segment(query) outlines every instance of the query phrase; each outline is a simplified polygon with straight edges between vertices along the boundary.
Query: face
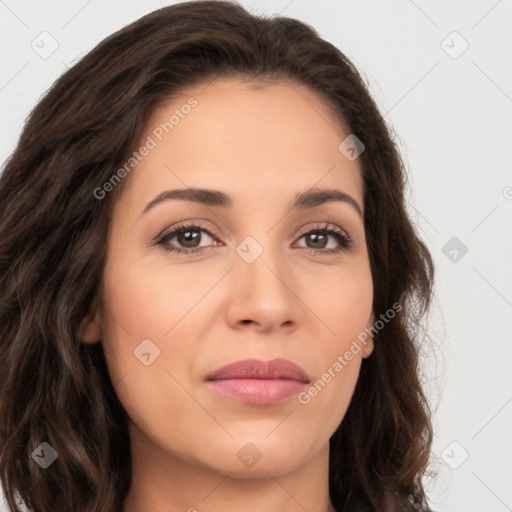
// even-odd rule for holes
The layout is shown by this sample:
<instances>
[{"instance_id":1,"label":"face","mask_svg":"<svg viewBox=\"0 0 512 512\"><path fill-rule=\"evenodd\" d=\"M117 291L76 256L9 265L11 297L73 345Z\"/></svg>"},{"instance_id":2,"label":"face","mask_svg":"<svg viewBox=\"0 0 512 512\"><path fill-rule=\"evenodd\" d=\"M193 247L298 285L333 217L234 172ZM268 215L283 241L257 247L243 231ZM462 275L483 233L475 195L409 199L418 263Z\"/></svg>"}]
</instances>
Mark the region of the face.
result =
<instances>
[{"instance_id":1,"label":"face","mask_svg":"<svg viewBox=\"0 0 512 512\"><path fill-rule=\"evenodd\" d=\"M242 478L270 473L278 475L293 471L327 449L329 439L343 419L352 396L362 362L374 349L370 338L355 351L353 340L372 323L373 289L363 221L363 184L357 160L351 161L337 148L350 133L340 126L327 104L304 86L281 83L258 89L236 79L225 79L188 89L153 114L141 143L150 148L127 177L127 186L114 209L103 279L101 306L86 318L83 342L102 342L113 385L130 418L131 441L166 460L174 460ZM289 360L302 368L308 383L289 378L245 379L206 380L219 368L234 362L253 358L265 362L277 358ZM189 188L216 190L228 196L230 207L213 200L206 204L189 196L156 200L163 192ZM294 205L298 195L324 190L338 190L346 200L312 201ZM246 454L261 457L253 467L241 462Z\"/></svg>"}]
</instances>

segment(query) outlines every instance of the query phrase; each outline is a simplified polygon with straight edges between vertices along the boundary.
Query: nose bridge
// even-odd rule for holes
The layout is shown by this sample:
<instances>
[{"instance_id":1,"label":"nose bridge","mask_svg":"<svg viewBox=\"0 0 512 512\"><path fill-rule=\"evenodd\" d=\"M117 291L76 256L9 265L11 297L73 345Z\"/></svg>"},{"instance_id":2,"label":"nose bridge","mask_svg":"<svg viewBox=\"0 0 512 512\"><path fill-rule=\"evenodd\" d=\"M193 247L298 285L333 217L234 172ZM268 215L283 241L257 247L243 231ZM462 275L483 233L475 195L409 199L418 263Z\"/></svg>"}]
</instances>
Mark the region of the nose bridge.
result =
<instances>
[{"instance_id":1,"label":"nose bridge","mask_svg":"<svg viewBox=\"0 0 512 512\"><path fill-rule=\"evenodd\" d=\"M292 321L296 322L298 318L298 309L297 299L293 291L293 273L287 263L287 257L283 240L277 240L278 233L273 230L269 231L262 228L258 230L252 230L252 234L243 239L235 248L236 254L233 277L235 281L232 293L236 296L234 310L238 311L237 316L239 320L252 320L262 325L275 326Z\"/></svg>"},{"instance_id":2,"label":"nose bridge","mask_svg":"<svg viewBox=\"0 0 512 512\"><path fill-rule=\"evenodd\" d=\"M236 248L237 259L235 266L240 279L246 281L250 281L252 287L257 286L260 282L267 287L276 285L283 286L282 280L278 278L280 273L285 273L285 254L283 254L284 244L280 241L275 241L272 230L268 233L261 229L257 234L248 236L240 242Z\"/></svg>"}]
</instances>

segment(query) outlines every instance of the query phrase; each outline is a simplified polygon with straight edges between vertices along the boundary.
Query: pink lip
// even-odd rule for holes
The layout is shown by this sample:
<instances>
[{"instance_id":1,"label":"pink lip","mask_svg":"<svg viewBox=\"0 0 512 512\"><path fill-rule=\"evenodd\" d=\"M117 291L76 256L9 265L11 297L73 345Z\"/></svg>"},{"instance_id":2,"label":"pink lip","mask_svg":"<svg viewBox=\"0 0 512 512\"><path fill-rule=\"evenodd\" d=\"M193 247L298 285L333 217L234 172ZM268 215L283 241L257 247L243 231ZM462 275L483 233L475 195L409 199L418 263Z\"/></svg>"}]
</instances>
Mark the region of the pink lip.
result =
<instances>
[{"instance_id":1,"label":"pink lip","mask_svg":"<svg viewBox=\"0 0 512 512\"><path fill-rule=\"evenodd\" d=\"M206 380L210 386L220 393L243 402L260 405L270 405L279 403L298 393L310 381L303 368L288 360L279 358L268 361L264 361L256 359L248 359L235 362L221 368L207 376Z\"/></svg>"}]
</instances>

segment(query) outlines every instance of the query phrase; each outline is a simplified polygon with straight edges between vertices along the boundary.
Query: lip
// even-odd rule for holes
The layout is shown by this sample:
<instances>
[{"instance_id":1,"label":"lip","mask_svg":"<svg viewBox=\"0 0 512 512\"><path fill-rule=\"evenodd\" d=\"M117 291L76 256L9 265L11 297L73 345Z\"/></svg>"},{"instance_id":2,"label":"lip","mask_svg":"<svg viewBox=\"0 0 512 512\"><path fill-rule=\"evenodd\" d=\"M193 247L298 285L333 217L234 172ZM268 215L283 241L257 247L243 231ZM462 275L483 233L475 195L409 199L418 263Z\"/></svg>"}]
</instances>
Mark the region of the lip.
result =
<instances>
[{"instance_id":1,"label":"lip","mask_svg":"<svg viewBox=\"0 0 512 512\"><path fill-rule=\"evenodd\" d=\"M269 405L281 403L301 391L309 382L309 378L305 371L298 365L289 360L281 358L277 358L267 361L256 359L245 359L224 366L210 374L206 378L207 384L217 392L243 402L258 405Z\"/></svg>"}]
</instances>

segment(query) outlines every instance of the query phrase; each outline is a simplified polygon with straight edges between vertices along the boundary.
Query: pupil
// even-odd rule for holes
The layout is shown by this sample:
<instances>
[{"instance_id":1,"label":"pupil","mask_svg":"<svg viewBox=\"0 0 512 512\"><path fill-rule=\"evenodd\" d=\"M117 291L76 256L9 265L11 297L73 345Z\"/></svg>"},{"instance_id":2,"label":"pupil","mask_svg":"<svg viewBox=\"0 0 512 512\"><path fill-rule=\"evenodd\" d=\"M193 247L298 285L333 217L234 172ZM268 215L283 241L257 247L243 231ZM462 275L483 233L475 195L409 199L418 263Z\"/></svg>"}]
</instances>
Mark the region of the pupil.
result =
<instances>
[{"instance_id":1,"label":"pupil","mask_svg":"<svg viewBox=\"0 0 512 512\"><path fill-rule=\"evenodd\" d=\"M198 245L193 242L198 242L200 238L200 234L196 231L187 231L179 234L178 237L179 242L182 243L188 244L192 243L192 248ZM319 245L323 248L325 244L325 234L313 234L315 233L309 235L309 236L313 243L315 247Z\"/></svg>"},{"instance_id":2,"label":"pupil","mask_svg":"<svg viewBox=\"0 0 512 512\"><path fill-rule=\"evenodd\" d=\"M196 241L199 241L200 236L198 232L196 231L186 231L178 235L178 239L180 243L188 243ZM192 245L193 248L197 245ZM191 233L192 235L191 239L190 237Z\"/></svg>"},{"instance_id":3,"label":"pupil","mask_svg":"<svg viewBox=\"0 0 512 512\"><path fill-rule=\"evenodd\" d=\"M313 237L313 243L320 243L320 244L323 249L324 245L322 245L322 241L324 242L326 241L321 239L326 237L325 236L324 234L314 234L314 233L309 235L312 239Z\"/></svg>"}]
</instances>

